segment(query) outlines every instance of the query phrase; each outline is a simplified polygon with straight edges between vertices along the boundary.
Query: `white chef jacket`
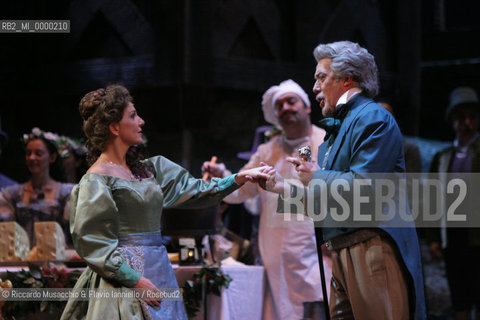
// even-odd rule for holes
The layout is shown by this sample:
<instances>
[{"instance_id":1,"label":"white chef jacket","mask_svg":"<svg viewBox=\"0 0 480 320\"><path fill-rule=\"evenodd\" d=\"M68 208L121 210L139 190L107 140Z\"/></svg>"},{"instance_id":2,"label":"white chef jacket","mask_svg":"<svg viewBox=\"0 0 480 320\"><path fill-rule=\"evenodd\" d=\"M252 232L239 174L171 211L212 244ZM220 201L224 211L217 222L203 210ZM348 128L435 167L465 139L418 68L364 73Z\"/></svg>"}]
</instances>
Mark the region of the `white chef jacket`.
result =
<instances>
[{"instance_id":1,"label":"white chef jacket","mask_svg":"<svg viewBox=\"0 0 480 320\"><path fill-rule=\"evenodd\" d=\"M263 190L256 184L247 182L245 185L224 199L228 203L240 203L257 195L260 196L261 207L259 229L259 248L267 275L267 283L263 315L262 319L299 319L303 317L303 302L323 301L313 221L309 218L302 215L291 214L291 221L284 221L284 214L277 214L278 194ZM309 145L312 152L312 161L317 161L318 146L322 143L325 133L322 129L312 125L311 135L291 142L282 135L275 136L268 142L259 146L248 162L241 170L259 166L261 161L273 166L286 179L293 179L298 178L295 166L284 159L289 156L297 156L297 148ZM331 266L328 258L324 258L324 263L327 282L327 290L330 290Z\"/></svg>"}]
</instances>

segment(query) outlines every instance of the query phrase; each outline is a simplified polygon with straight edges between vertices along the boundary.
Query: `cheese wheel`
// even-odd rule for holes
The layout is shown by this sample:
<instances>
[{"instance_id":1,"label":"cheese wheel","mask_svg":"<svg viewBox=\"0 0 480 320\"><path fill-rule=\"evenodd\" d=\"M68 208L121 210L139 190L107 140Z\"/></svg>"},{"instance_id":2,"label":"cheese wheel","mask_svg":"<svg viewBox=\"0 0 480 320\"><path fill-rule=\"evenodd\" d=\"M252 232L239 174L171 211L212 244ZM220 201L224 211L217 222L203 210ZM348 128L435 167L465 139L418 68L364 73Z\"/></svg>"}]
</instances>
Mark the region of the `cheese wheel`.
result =
<instances>
[{"instance_id":1,"label":"cheese wheel","mask_svg":"<svg viewBox=\"0 0 480 320\"><path fill-rule=\"evenodd\" d=\"M36 244L37 252L36 252L38 260L65 260L65 237L62 229L60 225L56 222L52 221L46 222L36 222L34 226L35 232Z\"/></svg>"},{"instance_id":2,"label":"cheese wheel","mask_svg":"<svg viewBox=\"0 0 480 320\"><path fill-rule=\"evenodd\" d=\"M27 255L30 250L30 244L28 236L26 232L18 223L13 221L7 222L0 222L0 261L20 261L25 259Z\"/></svg>"}]
</instances>

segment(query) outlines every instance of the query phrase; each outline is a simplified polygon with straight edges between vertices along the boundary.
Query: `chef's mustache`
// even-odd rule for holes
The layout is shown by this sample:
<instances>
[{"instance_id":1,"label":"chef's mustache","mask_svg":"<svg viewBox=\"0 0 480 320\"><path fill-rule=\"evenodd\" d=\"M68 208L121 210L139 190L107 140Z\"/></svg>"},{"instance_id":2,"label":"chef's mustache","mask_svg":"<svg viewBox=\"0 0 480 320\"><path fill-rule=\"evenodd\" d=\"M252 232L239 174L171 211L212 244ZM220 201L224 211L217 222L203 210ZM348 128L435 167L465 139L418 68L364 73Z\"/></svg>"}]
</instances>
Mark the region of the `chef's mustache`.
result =
<instances>
[{"instance_id":1,"label":"chef's mustache","mask_svg":"<svg viewBox=\"0 0 480 320\"><path fill-rule=\"evenodd\" d=\"M283 118L285 116L290 114L294 115L298 112L290 110L287 110L283 112L279 115L279 118Z\"/></svg>"}]
</instances>

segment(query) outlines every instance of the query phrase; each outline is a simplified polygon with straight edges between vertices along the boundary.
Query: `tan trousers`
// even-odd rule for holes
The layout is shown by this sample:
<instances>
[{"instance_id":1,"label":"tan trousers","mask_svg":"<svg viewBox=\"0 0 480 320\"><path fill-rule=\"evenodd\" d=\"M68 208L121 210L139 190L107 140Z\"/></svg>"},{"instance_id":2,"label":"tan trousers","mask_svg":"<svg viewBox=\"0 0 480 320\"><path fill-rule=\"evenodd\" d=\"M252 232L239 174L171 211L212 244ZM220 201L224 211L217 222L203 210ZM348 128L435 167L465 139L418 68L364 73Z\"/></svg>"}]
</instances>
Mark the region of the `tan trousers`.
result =
<instances>
[{"instance_id":1,"label":"tan trousers","mask_svg":"<svg viewBox=\"0 0 480 320\"><path fill-rule=\"evenodd\" d=\"M332 258L333 262L330 298L330 307L331 319L385 320L390 319L409 319L409 305L407 284L406 269L403 264L398 264L401 259L393 241L380 235L365 241L337 251L332 251Z\"/></svg>"}]
</instances>

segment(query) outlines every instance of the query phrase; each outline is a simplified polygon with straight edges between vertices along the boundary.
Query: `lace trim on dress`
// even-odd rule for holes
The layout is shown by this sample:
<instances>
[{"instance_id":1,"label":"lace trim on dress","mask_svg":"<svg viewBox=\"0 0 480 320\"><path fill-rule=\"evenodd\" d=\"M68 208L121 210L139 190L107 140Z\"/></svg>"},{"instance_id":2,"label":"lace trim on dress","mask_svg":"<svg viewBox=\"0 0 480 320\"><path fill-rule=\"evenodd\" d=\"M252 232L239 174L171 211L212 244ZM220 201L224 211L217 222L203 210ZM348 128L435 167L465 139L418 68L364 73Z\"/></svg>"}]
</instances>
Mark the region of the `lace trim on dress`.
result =
<instances>
[{"instance_id":1,"label":"lace trim on dress","mask_svg":"<svg viewBox=\"0 0 480 320\"><path fill-rule=\"evenodd\" d=\"M143 276L144 272L145 260L143 252L142 247L134 246L130 246L128 247L118 247L117 249L124 257L128 265L134 270L138 272ZM144 300L139 300L144 314L145 319L149 320L153 319L147 304Z\"/></svg>"}]
</instances>

